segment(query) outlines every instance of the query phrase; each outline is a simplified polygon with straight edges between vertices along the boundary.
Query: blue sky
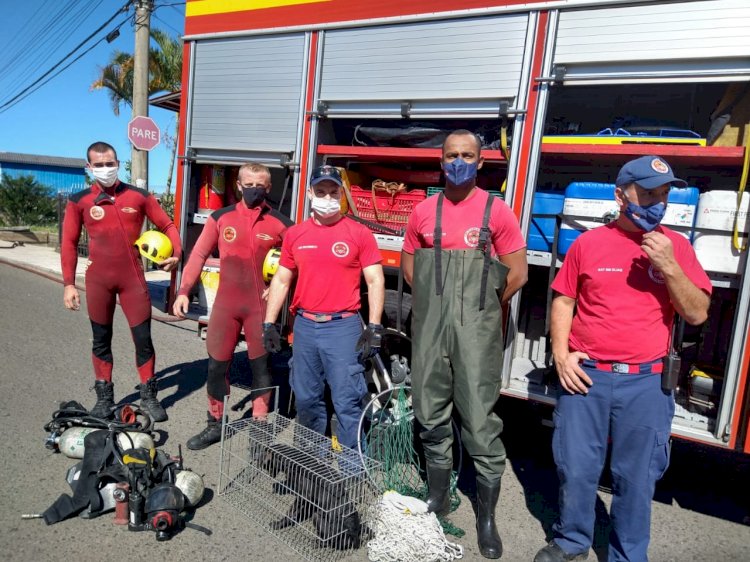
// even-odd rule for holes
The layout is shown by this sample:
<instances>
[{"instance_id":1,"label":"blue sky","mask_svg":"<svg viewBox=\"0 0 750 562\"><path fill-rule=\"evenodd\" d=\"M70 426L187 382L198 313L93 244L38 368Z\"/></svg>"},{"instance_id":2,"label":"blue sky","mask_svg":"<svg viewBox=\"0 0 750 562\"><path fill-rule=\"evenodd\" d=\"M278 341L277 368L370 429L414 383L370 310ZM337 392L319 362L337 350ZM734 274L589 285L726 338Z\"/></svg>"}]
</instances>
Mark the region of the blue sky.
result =
<instances>
[{"instance_id":1,"label":"blue sky","mask_svg":"<svg viewBox=\"0 0 750 562\"><path fill-rule=\"evenodd\" d=\"M127 18L127 22L120 29L120 36L111 43L103 41L47 83L14 105L0 110L0 152L10 152L84 158L86 147L95 140L103 140L115 146L121 163L130 160L131 147L127 138L127 124L132 117L132 108L120 105L120 117L115 116L106 90L91 91L90 86L98 76L99 68L107 64L115 50L132 53L134 49L133 8L125 14L120 14L60 66L67 64ZM112 16L127 0L28 0L12 3L8 0L0 1L0 107L44 74ZM151 26L162 30L177 38L184 32L184 4L176 0L154 0L156 7L151 20ZM152 190L162 192L165 186L171 152L163 142L149 153L149 183ZM170 111L149 107L149 113L163 132L175 135L176 114ZM125 173L121 166L120 178L125 180Z\"/></svg>"}]
</instances>

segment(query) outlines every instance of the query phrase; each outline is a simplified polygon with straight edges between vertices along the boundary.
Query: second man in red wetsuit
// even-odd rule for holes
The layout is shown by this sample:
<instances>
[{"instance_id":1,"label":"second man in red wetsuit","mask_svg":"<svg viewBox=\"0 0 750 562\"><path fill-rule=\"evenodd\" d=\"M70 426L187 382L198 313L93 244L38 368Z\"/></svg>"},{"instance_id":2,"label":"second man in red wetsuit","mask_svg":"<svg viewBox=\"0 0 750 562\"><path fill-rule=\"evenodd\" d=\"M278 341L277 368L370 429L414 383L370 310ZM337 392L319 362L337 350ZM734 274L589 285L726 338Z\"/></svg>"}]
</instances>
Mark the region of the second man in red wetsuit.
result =
<instances>
[{"instance_id":1,"label":"second man in red wetsuit","mask_svg":"<svg viewBox=\"0 0 750 562\"><path fill-rule=\"evenodd\" d=\"M205 261L218 246L219 251L221 280L209 319L206 342L209 359L207 383L208 405L208 420L206 428L186 442L189 449L204 449L221 440L221 425L224 413L224 399L229 393L228 371L240 333L244 329L252 372L252 389L262 389L272 386L267 355L263 347L261 330L265 306L263 295L265 285L262 275L263 260L270 248L280 246L285 229L292 224L289 219L271 208L264 199L272 187L270 170L261 164L249 163L239 167L237 186L242 193L242 201L212 213L192 251L183 273L181 285L173 307L175 315L184 317L189 305L188 294L198 279ZM254 397L252 404L254 418L268 414L271 390Z\"/></svg>"}]
</instances>

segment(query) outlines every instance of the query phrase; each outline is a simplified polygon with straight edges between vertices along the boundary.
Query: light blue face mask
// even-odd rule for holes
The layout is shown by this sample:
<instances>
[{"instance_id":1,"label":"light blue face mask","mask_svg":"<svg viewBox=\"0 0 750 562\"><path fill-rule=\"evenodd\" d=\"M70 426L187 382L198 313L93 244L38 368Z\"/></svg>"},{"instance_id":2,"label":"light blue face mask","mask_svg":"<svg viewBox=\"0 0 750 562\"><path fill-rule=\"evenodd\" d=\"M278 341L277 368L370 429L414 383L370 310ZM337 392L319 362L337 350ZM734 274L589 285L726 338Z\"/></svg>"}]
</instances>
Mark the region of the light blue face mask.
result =
<instances>
[{"instance_id":1,"label":"light blue face mask","mask_svg":"<svg viewBox=\"0 0 750 562\"><path fill-rule=\"evenodd\" d=\"M443 169L447 183L457 187L465 187L471 183L476 178L478 167L477 163L468 163L461 158L457 158L451 162L443 164Z\"/></svg>"},{"instance_id":2,"label":"light blue face mask","mask_svg":"<svg viewBox=\"0 0 750 562\"><path fill-rule=\"evenodd\" d=\"M646 206L640 206L628 201L623 213L635 226L647 232L653 231L661 222L666 212L666 206L664 202L659 202Z\"/></svg>"}]
</instances>

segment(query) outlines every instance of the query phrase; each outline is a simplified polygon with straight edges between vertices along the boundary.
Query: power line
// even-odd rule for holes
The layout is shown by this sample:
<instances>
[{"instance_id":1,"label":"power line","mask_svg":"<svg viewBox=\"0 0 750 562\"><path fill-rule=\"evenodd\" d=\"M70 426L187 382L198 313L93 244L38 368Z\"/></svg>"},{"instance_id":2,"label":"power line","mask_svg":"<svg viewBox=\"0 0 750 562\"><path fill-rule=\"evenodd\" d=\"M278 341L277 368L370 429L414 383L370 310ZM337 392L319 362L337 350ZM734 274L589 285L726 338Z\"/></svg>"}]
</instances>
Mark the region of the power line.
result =
<instances>
[{"instance_id":1,"label":"power line","mask_svg":"<svg viewBox=\"0 0 750 562\"><path fill-rule=\"evenodd\" d=\"M16 63L4 77L6 83L21 84L25 83L30 79L42 68L48 64L50 58L58 49L60 45L64 45L82 24L85 19L84 15L89 7L85 1L78 6L73 5L57 22L57 26L49 34L45 36L44 40L34 44L36 48L40 46L36 51L29 49L28 64L24 65Z\"/></svg>"},{"instance_id":2,"label":"power line","mask_svg":"<svg viewBox=\"0 0 750 562\"><path fill-rule=\"evenodd\" d=\"M46 5L54 0L45 0L44 3L40 4L36 10L29 19L28 19L20 26L18 28L13 36L7 35L6 40L0 48L1 52L7 52L11 46L21 40L22 37L30 35L30 31L26 30L39 20L37 17L45 9ZM12 60L16 57L12 55L8 58Z\"/></svg>"},{"instance_id":3,"label":"power line","mask_svg":"<svg viewBox=\"0 0 750 562\"><path fill-rule=\"evenodd\" d=\"M178 36L182 36L184 32L176 29L171 25L167 22L159 17L159 16L152 12L152 17L153 17L157 20L176 33L177 33Z\"/></svg>"},{"instance_id":4,"label":"power line","mask_svg":"<svg viewBox=\"0 0 750 562\"><path fill-rule=\"evenodd\" d=\"M62 4L58 6L58 11L50 14L49 20L45 22L41 28L37 30L35 35L31 35L27 36L24 43L19 43L17 49L8 56L7 63L0 68L0 73L4 73L10 66L17 64L19 58L28 57L34 54L33 46L42 41L42 37L53 27L55 22L59 21L67 9L66 5Z\"/></svg>"},{"instance_id":5,"label":"power line","mask_svg":"<svg viewBox=\"0 0 750 562\"><path fill-rule=\"evenodd\" d=\"M2 113L8 109L9 109L30 95L54 78L91 51L103 41L106 40L106 37L102 37L66 65L50 76L24 95L20 96L23 92L10 101L0 107L0 113ZM119 23L114 29L118 29L130 20L129 16Z\"/></svg>"},{"instance_id":6,"label":"power line","mask_svg":"<svg viewBox=\"0 0 750 562\"><path fill-rule=\"evenodd\" d=\"M126 12L132 3L132 0L128 0L120 9L103 24L87 37L69 53L33 82L22 90L12 98L0 105L0 114L6 110L18 100L27 92L33 88L56 70L61 65L85 44L115 19L121 12ZM73 62L81 58L79 55ZM92 49L89 49L85 52L89 52ZM102 41L100 40L96 44ZM67 65L66 68L71 65Z\"/></svg>"}]
</instances>

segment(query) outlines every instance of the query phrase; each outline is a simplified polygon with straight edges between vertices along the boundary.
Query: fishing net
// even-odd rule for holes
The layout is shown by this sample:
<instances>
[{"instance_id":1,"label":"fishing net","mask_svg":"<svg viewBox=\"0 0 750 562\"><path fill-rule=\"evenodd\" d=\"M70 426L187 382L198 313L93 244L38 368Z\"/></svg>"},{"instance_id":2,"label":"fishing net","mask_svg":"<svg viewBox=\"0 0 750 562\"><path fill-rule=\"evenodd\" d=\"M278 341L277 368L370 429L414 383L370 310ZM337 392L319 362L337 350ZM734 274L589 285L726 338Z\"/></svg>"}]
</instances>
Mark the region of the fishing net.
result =
<instances>
[{"instance_id":1,"label":"fishing net","mask_svg":"<svg viewBox=\"0 0 750 562\"><path fill-rule=\"evenodd\" d=\"M428 493L423 449L415 427L416 421L413 412L410 387L398 386L383 391L372 399L363 413L360 423L360 454L380 462L382 466L377 473L371 473L370 477L381 493L391 490L403 495L426 500ZM450 512L455 511L461 503L457 491L457 479L458 471L454 471L451 480L451 503ZM445 533L458 537L463 536L464 531L441 517L440 521ZM458 433L454 424L455 441L459 441ZM460 466L460 444L453 449L458 449Z\"/></svg>"}]
</instances>

